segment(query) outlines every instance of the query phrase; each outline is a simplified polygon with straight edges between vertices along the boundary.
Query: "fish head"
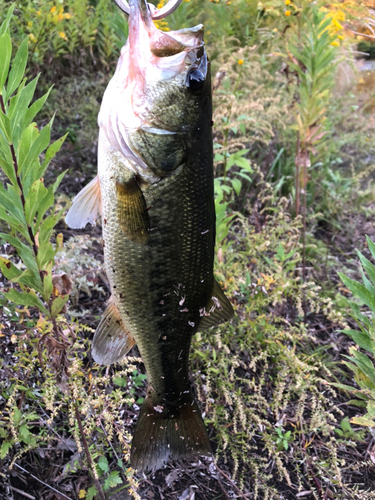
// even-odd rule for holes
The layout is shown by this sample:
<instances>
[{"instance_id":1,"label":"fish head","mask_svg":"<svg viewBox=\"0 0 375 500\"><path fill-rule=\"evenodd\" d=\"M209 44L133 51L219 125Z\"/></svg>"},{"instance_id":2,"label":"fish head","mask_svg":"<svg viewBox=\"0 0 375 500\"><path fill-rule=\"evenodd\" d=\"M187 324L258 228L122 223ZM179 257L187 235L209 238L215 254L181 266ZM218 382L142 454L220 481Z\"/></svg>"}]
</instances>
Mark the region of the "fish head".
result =
<instances>
[{"instance_id":1,"label":"fish head","mask_svg":"<svg viewBox=\"0 0 375 500\"><path fill-rule=\"evenodd\" d=\"M150 8L145 0L130 0L129 33L127 44L123 47L116 71L105 93L99 117L99 124L111 145L134 163L138 174L147 181L157 180L173 171L184 163L189 145L189 140L202 125L202 120L211 123L211 88L209 64L205 50L202 25L176 31L164 32L158 29L152 20Z\"/></svg>"}]
</instances>

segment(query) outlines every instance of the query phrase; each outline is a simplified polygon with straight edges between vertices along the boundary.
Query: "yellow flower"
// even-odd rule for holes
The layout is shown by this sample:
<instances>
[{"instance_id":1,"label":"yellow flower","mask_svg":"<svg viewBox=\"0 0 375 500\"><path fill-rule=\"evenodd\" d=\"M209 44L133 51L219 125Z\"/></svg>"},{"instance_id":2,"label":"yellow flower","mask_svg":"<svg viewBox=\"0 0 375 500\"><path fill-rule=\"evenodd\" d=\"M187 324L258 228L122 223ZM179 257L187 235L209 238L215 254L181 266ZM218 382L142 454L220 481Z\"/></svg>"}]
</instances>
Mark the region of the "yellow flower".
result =
<instances>
[{"instance_id":1,"label":"yellow flower","mask_svg":"<svg viewBox=\"0 0 375 500\"><path fill-rule=\"evenodd\" d=\"M291 0L285 0L285 3L287 6L291 4Z\"/></svg>"},{"instance_id":2,"label":"yellow flower","mask_svg":"<svg viewBox=\"0 0 375 500\"><path fill-rule=\"evenodd\" d=\"M87 493L86 490L82 489L79 492L78 497L81 499L85 498Z\"/></svg>"},{"instance_id":3,"label":"yellow flower","mask_svg":"<svg viewBox=\"0 0 375 500\"><path fill-rule=\"evenodd\" d=\"M345 21L346 15L345 17L345 12L339 10L339 11L336 12L335 16L337 20L341 21Z\"/></svg>"},{"instance_id":4,"label":"yellow flower","mask_svg":"<svg viewBox=\"0 0 375 500\"><path fill-rule=\"evenodd\" d=\"M50 10L51 13L53 13L57 10L56 6L53 6Z\"/></svg>"},{"instance_id":5,"label":"yellow flower","mask_svg":"<svg viewBox=\"0 0 375 500\"><path fill-rule=\"evenodd\" d=\"M285 12L285 16L287 16L287 17L291 15L291 11L290 10L286 10Z\"/></svg>"},{"instance_id":6,"label":"yellow flower","mask_svg":"<svg viewBox=\"0 0 375 500\"><path fill-rule=\"evenodd\" d=\"M65 19L70 19L72 17L70 13L65 13L64 15ZM185 1L189 1L191 0L187 0Z\"/></svg>"},{"instance_id":7,"label":"yellow flower","mask_svg":"<svg viewBox=\"0 0 375 500\"><path fill-rule=\"evenodd\" d=\"M329 45L336 46L340 46L340 43L336 40L334 41Z\"/></svg>"},{"instance_id":8,"label":"yellow flower","mask_svg":"<svg viewBox=\"0 0 375 500\"><path fill-rule=\"evenodd\" d=\"M338 20L333 18L332 21L332 23L334 26L335 27L339 30L342 30L343 28L343 26L337 21Z\"/></svg>"},{"instance_id":9,"label":"yellow flower","mask_svg":"<svg viewBox=\"0 0 375 500\"><path fill-rule=\"evenodd\" d=\"M275 33L279 32L278 31L278 28L274 28L272 31Z\"/></svg>"},{"instance_id":10,"label":"yellow flower","mask_svg":"<svg viewBox=\"0 0 375 500\"><path fill-rule=\"evenodd\" d=\"M244 64L244 60L243 59L239 59L238 62L239 65L243 65Z\"/></svg>"},{"instance_id":11,"label":"yellow flower","mask_svg":"<svg viewBox=\"0 0 375 500\"><path fill-rule=\"evenodd\" d=\"M37 40L34 34L32 33L29 34L29 39L34 43L38 42L37 41Z\"/></svg>"},{"instance_id":12,"label":"yellow flower","mask_svg":"<svg viewBox=\"0 0 375 500\"><path fill-rule=\"evenodd\" d=\"M38 9L38 11L36 11L36 13L38 16L42 14L41 13Z\"/></svg>"},{"instance_id":13,"label":"yellow flower","mask_svg":"<svg viewBox=\"0 0 375 500\"><path fill-rule=\"evenodd\" d=\"M65 33L63 32L59 32L59 34L58 32L59 36L65 40L67 40L67 37Z\"/></svg>"},{"instance_id":14,"label":"yellow flower","mask_svg":"<svg viewBox=\"0 0 375 500\"><path fill-rule=\"evenodd\" d=\"M33 22L31 21L30 20L27 24L29 27L33 26Z\"/></svg>"}]
</instances>

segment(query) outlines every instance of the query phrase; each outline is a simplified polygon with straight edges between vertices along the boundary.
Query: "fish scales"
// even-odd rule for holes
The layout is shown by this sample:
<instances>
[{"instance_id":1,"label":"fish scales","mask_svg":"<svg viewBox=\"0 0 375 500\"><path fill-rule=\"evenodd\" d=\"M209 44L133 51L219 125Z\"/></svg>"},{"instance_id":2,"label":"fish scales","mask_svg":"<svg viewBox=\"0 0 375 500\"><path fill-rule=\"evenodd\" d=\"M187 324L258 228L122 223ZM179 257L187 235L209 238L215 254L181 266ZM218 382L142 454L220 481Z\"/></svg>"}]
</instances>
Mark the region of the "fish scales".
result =
<instances>
[{"instance_id":1,"label":"fish scales","mask_svg":"<svg viewBox=\"0 0 375 500\"><path fill-rule=\"evenodd\" d=\"M146 244L134 243L119 230L119 215L121 208L113 197L116 181L123 180L123 167L108 150L110 147L105 139L101 137L99 153L99 177L101 186L103 218L103 235L106 272L114 290L114 295L126 327L133 335L147 368L148 379L155 391L173 396L188 388L188 357L191 338L200 320L199 311L208 301L212 290L213 276L214 207L213 202L213 185L210 153L206 151L198 165L183 165L169 177L144 189L144 194L150 217L150 235ZM190 147L196 146L196 141L192 141ZM102 155L110 156L103 159Z\"/></svg>"}]
</instances>

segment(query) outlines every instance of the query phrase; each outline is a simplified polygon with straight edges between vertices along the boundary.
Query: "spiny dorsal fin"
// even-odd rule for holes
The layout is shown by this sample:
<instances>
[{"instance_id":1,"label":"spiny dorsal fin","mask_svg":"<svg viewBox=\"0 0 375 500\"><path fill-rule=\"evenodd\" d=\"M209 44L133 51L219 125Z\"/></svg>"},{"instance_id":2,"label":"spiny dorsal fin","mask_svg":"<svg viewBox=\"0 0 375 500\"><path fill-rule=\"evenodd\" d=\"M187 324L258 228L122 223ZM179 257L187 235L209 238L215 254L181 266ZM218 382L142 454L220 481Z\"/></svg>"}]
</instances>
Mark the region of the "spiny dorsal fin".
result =
<instances>
[{"instance_id":1,"label":"spiny dorsal fin","mask_svg":"<svg viewBox=\"0 0 375 500\"><path fill-rule=\"evenodd\" d=\"M119 210L118 217L121 230L130 240L136 243L146 243L149 237L150 223L145 199L142 191L134 177L125 183L116 182L116 194L117 192Z\"/></svg>"},{"instance_id":2,"label":"spiny dorsal fin","mask_svg":"<svg viewBox=\"0 0 375 500\"><path fill-rule=\"evenodd\" d=\"M95 332L92 347L92 356L97 363L103 365L109 365L115 363L125 356L135 343L130 333L125 328L118 309L112 297Z\"/></svg>"},{"instance_id":3,"label":"spiny dorsal fin","mask_svg":"<svg viewBox=\"0 0 375 500\"><path fill-rule=\"evenodd\" d=\"M72 228L85 228L88 223L94 226L98 217L101 212L101 196L99 180L97 176L76 195L65 219L67 225Z\"/></svg>"},{"instance_id":4,"label":"spiny dorsal fin","mask_svg":"<svg viewBox=\"0 0 375 500\"><path fill-rule=\"evenodd\" d=\"M197 331L201 331L210 327L215 326L225 321L229 320L233 317L234 313L232 306L222 290L216 280L214 279L213 287L211 297L208 302L205 308L201 313L202 317Z\"/></svg>"}]
</instances>

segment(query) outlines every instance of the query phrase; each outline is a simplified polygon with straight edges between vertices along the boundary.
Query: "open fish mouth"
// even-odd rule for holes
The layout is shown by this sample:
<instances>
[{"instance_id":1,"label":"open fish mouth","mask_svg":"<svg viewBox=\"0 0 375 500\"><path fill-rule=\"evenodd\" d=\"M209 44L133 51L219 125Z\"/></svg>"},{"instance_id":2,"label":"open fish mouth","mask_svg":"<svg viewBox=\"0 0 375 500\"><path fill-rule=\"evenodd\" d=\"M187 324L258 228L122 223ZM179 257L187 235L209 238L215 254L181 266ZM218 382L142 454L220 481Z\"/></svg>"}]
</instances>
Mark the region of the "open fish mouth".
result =
<instances>
[{"instance_id":1,"label":"open fish mouth","mask_svg":"<svg viewBox=\"0 0 375 500\"><path fill-rule=\"evenodd\" d=\"M141 70L145 65L157 65L161 63L158 59L178 55L176 54L187 53L192 50L203 46L203 25L199 25L192 28L184 29L176 31L164 32L160 30L154 25L151 11L148 3L144 0L130 0L129 29L129 37L128 41L130 53L131 72L137 76ZM175 61L168 61L169 65L175 65ZM184 60L181 56L179 59Z\"/></svg>"}]
</instances>

